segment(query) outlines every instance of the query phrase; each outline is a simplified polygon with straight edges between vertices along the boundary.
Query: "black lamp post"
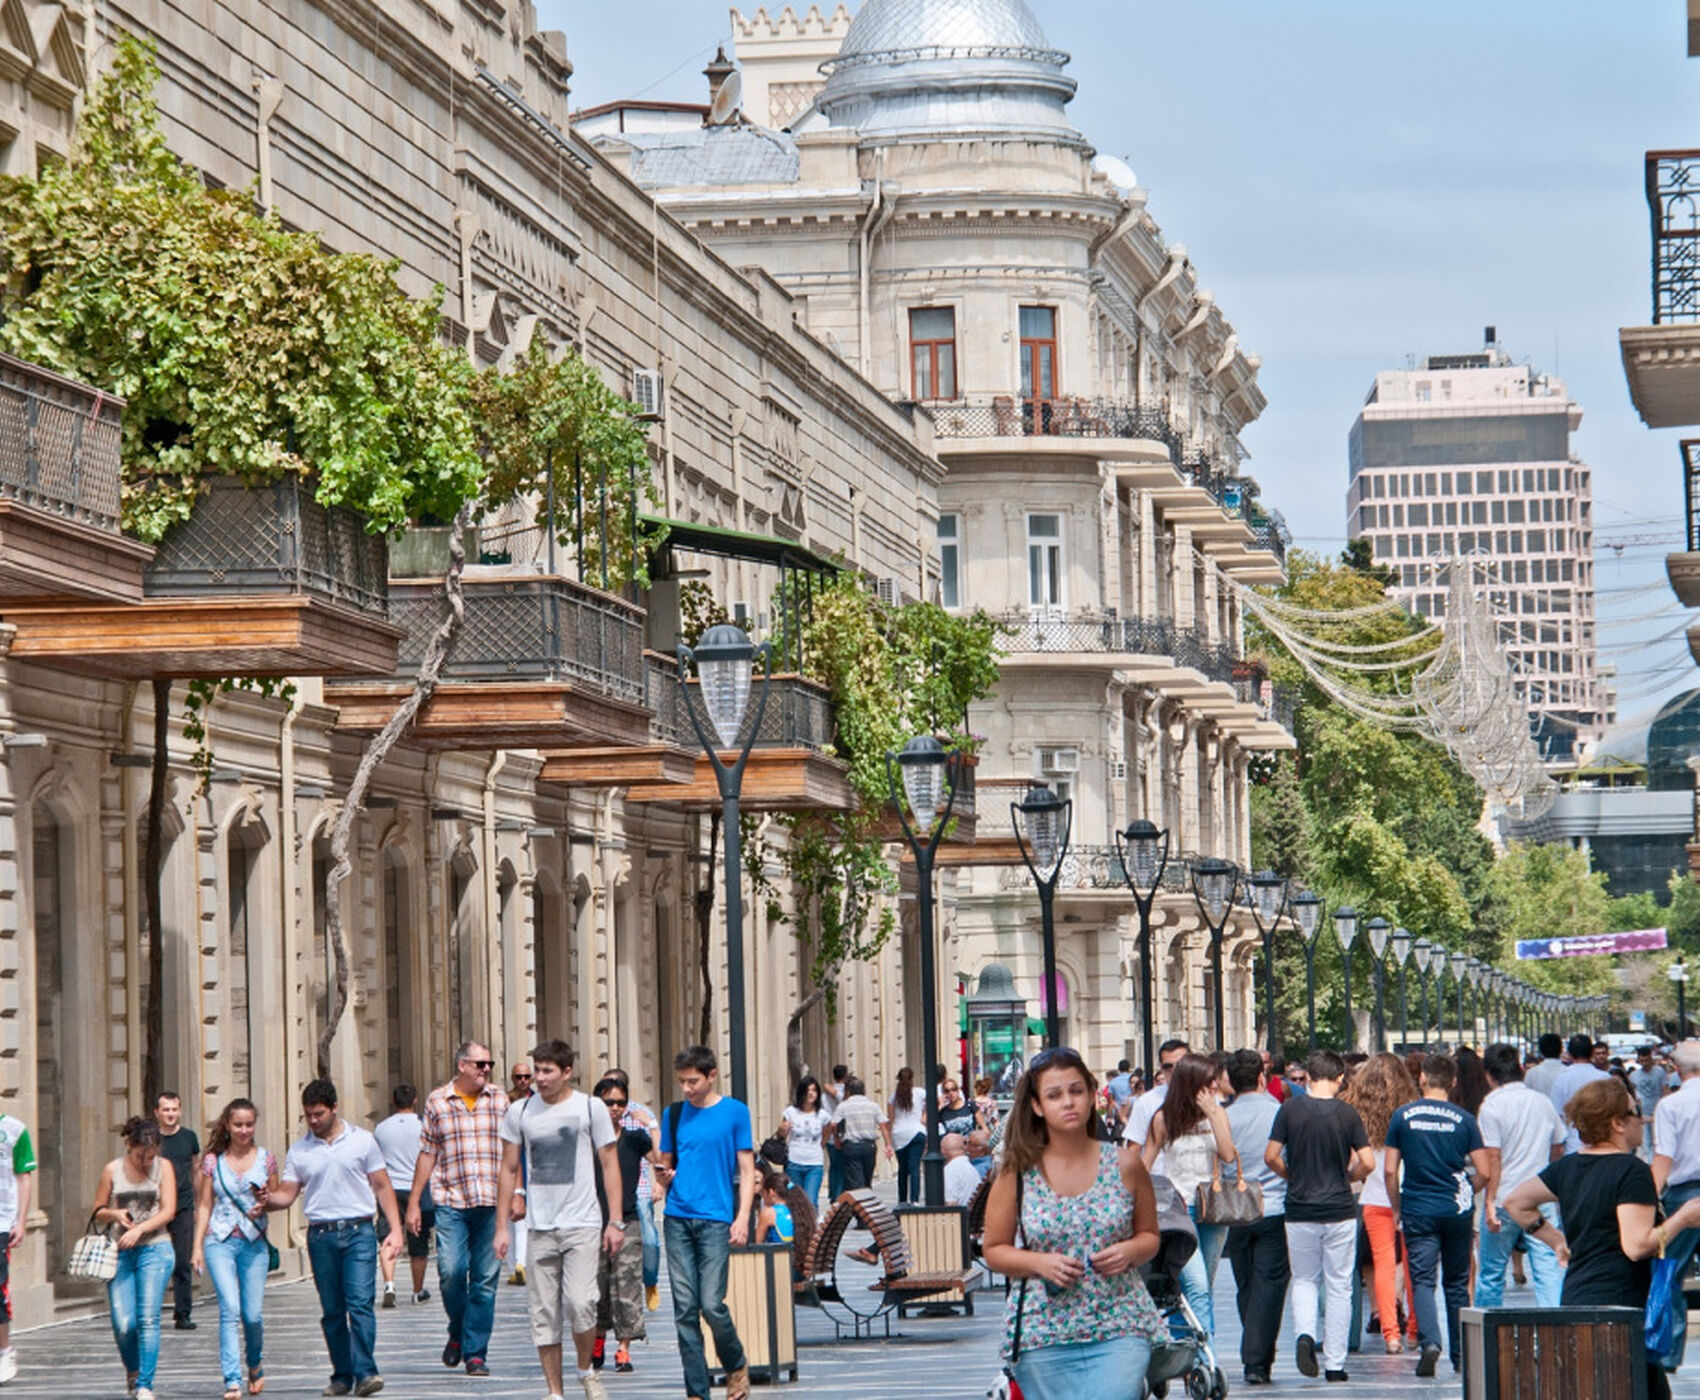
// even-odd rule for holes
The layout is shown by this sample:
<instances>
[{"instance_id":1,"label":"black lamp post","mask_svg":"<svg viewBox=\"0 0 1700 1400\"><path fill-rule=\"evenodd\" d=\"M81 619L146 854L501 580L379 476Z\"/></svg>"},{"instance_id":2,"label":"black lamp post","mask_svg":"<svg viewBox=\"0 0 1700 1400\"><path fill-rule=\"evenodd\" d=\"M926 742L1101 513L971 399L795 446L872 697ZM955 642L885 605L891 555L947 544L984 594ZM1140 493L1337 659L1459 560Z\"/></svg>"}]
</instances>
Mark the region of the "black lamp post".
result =
<instances>
[{"instance_id":1,"label":"black lamp post","mask_svg":"<svg viewBox=\"0 0 1700 1400\"><path fill-rule=\"evenodd\" d=\"M1316 1047L1315 979L1314 967L1316 947L1315 938L1322 910L1322 900L1312 892L1306 890L1291 899L1290 906L1302 939L1306 964L1308 1050L1314 1051Z\"/></svg>"},{"instance_id":2,"label":"black lamp post","mask_svg":"<svg viewBox=\"0 0 1700 1400\"><path fill-rule=\"evenodd\" d=\"M1472 1037L1476 1036L1478 1024L1482 1026L1482 1036L1486 1036L1486 1025L1481 1016L1481 982L1487 970L1486 964L1474 957L1470 957L1467 962L1465 972L1470 991L1470 1009L1469 1026ZM1484 1038L1483 1049L1486 1043Z\"/></svg>"},{"instance_id":3,"label":"black lamp post","mask_svg":"<svg viewBox=\"0 0 1700 1400\"><path fill-rule=\"evenodd\" d=\"M1212 991L1214 1000L1214 1045L1221 1049L1225 1040L1225 1017L1223 1001L1222 942L1224 928L1231 911L1239 876L1237 865L1214 857L1195 862L1192 871L1192 880L1196 903L1210 933Z\"/></svg>"},{"instance_id":4,"label":"black lamp post","mask_svg":"<svg viewBox=\"0 0 1700 1400\"><path fill-rule=\"evenodd\" d=\"M1420 1036L1423 1050L1426 1050L1429 1043L1428 1031L1429 1023L1428 974L1435 951L1435 946L1425 939L1419 939L1413 946L1412 955L1418 969L1419 987L1421 998L1421 1017Z\"/></svg>"},{"instance_id":5,"label":"black lamp post","mask_svg":"<svg viewBox=\"0 0 1700 1400\"><path fill-rule=\"evenodd\" d=\"M1677 1037L1679 1041L1686 1039L1686 1016L1685 993L1688 976L1685 960L1679 959L1670 965L1667 975L1673 984L1676 992L1678 1026Z\"/></svg>"},{"instance_id":6,"label":"black lamp post","mask_svg":"<svg viewBox=\"0 0 1700 1400\"><path fill-rule=\"evenodd\" d=\"M1267 1045L1272 1057L1278 1050L1276 1019L1274 964L1274 934L1287 899L1288 881L1271 871L1267 870L1247 878L1246 883L1250 897L1249 904L1262 943Z\"/></svg>"},{"instance_id":7,"label":"black lamp post","mask_svg":"<svg viewBox=\"0 0 1700 1400\"><path fill-rule=\"evenodd\" d=\"M1121 834L1123 875L1135 900L1139 921L1138 959L1139 971L1137 1018L1141 1025L1144 1073L1151 1075L1155 1061L1154 1020L1154 972L1151 939L1151 912L1168 861L1170 837L1147 819L1134 820Z\"/></svg>"},{"instance_id":8,"label":"black lamp post","mask_svg":"<svg viewBox=\"0 0 1700 1400\"><path fill-rule=\"evenodd\" d=\"M1397 926L1390 935L1390 944L1398 972L1399 1036L1400 1054L1408 1040L1407 995L1407 969L1413 937L1409 930Z\"/></svg>"},{"instance_id":9,"label":"black lamp post","mask_svg":"<svg viewBox=\"0 0 1700 1400\"><path fill-rule=\"evenodd\" d=\"M1461 951L1455 951L1450 954L1449 961L1455 984L1457 1015L1458 1048L1462 1048L1465 1040L1464 1006L1465 970L1469 962L1469 956Z\"/></svg>"},{"instance_id":10,"label":"black lamp post","mask_svg":"<svg viewBox=\"0 0 1700 1400\"><path fill-rule=\"evenodd\" d=\"M733 1098L749 1104L745 1026L744 958L739 809L742 777L765 712L771 668L771 643L756 647L743 630L728 623L710 627L693 647L679 646L678 657L684 706L716 776L722 807L725 897L727 929L727 984L731 1090ZM734 749L746 715L752 686L754 660L759 654L765 662L754 722L733 764L725 764L717 751L714 738L726 749ZM693 661L698 669L702 702L713 737L691 700L687 674Z\"/></svg>"},{"instance_id":11,"label":"black lamp post","mask_svg":"<svg viewBox=\"0 0 1700 1400\"><path fill-rule=\"evenodd\" d=\"M948 755L940 743L929 735L911 739L899 754L887 754L888 784L906 844L914 856L916 869L926 1101L924 1154L922 1160L925 1203L931 1209L944 1205L944 1160L940 1151L938 1103L938 1039L933 886L934 858L950 818L960 781L961 755ZM904 797L914 822L905 813Z\"/></svg>"},{"instance_id":12,"label":"black lamp post","mask_svg":"<svg viewBox=\"0 0 1700 1400\"><path fill-rule=\"evenodd\" d=\"M1072 799L1062 800L1048 787L1031 786L1021 803L1011 803L1012 823L1023 860L1033 876L1041 905L1044 990L1042 997L1046 1024L1046 1048L1054 1048L1059 1042L1059 1015L1053 904L1055 890L1069 842L1072 814Z\"/></svg>"},{"instance_id":13,"label":"black lamp post","mask_svg":"<svg viewBox=\"0 0 1700 1400\"><path fill-rule=\"evenodd\" d=\"M1343 952L1343 1001L1345 1017L1345 1049L1348 1054L1354 1049L1355 1035L1351 1003L1351 984L1352 950L1357 928L1358 915L1351 906L1343 906L1335 911L1334 919L1337 936Z\"/></svg>"},{"instance_id":14,"label":"black lamp post","mask_svg":"<svg viewBox=\"0 0 1700 1400\"><path fill-rule=\"evenodd\" d=\"M1391 929L1390 923L1382 917L1376 916L1368 921L1365 927L1366 935L1373 957L1372 968L1375 1000L1372 1034L1376 1050L1380 1052L1386 1050L1384 991L1384 959Z\"/></svg>"}]
</instances>

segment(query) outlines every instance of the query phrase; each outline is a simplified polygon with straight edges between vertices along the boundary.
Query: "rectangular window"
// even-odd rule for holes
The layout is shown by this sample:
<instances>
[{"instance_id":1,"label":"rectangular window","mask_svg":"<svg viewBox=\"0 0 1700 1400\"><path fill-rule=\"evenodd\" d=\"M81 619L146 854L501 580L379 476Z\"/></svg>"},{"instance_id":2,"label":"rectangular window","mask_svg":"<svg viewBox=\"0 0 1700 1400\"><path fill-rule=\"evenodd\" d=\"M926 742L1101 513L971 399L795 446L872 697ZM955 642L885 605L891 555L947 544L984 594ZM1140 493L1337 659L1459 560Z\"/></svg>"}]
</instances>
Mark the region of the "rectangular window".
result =
<instances>
[{"instance_id":1,"label":"rectangular window","mask_svg":"<svg viewBox=\"0 0 1700 1400\"><path fill-rule=\"evenodd\" d=\"M1060 609L1063 605L1063 545L1061 533L1061 516L1054 514L1034 514L1027 517L1029 583L1029 605L1036 609Z\"/></svg>"},{"instance_id":2,"label":"rectangular window","mask_svg":"<svg viewBox=\"0 0 1700 1400\"><path fill-rule=\"evenodd\" d=\"M938 523L938 541L941 573L940 592L940 604L947 609L960 608L960 529L959 516L953 513L940 515Z\"/></svg>"},{"instance_id":3,"label":"rectangular window","mask_svg":"<svg viewBox=\"0 0 1700 1400\"><path fill-rule=\"evenodd\" d=\"M1056 313L1054 308L1024 306L1019 309L1020 361L1021 392L1028 433L1044 433L1049 431L1053 402L1057 396L1056 377Z\"/></svg>"},{"instance_id":4,"label":"rectangular window","mask_svg":"<svg viewBox=\"0 0 1700 1400\"><path fill-rule=\"evenodd\" d=\"M948 307L912 308L910 315L912 362L912 391L914 399L922 401L955 399L957 395L955 320L954 310Z\"/></svg>"}]
</instances>

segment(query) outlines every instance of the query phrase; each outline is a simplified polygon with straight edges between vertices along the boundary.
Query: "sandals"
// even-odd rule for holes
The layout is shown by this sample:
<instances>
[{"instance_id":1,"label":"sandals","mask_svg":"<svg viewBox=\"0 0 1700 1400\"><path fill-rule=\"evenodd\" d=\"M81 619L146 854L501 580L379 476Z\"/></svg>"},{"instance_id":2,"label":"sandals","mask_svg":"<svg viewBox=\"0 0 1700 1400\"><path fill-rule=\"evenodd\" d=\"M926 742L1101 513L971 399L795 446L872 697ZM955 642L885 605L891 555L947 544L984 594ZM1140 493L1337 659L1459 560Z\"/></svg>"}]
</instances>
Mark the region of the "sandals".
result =
<instances>
[{"instance_id":1,"label":"sandals","mask_svg":"<svg viewBox=\"0 0 1700 1400\"><path fill-rule=\"evenodd\" d=\"M265 1388L265 1374L262 1367L255 1367L249 1370L248 1391L249 1396L258 1396L262 1394ZM228 1393L224 1400L230 1400Z\"/></svg>"},{"instance_id":2,"label":"sandals","mask_svg":"<svg viewBox=\"0 0 1700 1400\"><path fill-rule=\"evenodd\" d=\"M222 1400L242 1400L242 1392L240 1386L232 1385L225 1388L223 1395Z\"/></svg>"}]
</instances>

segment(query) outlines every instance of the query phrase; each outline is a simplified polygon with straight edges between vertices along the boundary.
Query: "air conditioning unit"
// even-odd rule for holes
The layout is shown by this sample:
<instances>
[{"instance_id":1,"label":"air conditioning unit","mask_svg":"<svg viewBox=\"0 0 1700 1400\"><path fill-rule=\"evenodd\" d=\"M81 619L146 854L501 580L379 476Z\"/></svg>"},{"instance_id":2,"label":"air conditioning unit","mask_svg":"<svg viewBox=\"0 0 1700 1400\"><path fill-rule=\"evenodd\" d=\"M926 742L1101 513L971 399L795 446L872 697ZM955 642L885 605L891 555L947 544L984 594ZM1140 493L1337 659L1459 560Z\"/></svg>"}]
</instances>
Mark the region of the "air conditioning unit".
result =
<instances>
[{"instance_id":1,"label":"air conditioning unit","mask_svg":"<svg viewBox=\"0 0 1700 1400\"><path fill-rule=\"evenodd\" d=\"M659 417L662 411L663 381L661 371L654 369L637 369L633 371L631 399L638 407L643 417Z\"/></svg>"},{"instance_id":2,"label":"air conditioning unit","mask_svg":"<svg viewBox=\"0 0 1700 1400\"><path fill-rule=\"evenodd\" d=\"M1079 770L1079 751L1075 748L1041 749L1040 758L1040 769L1043 776L1066 776L1076 774Z\"/></svg>"},{"instance_id":3,"label":"air conditioning unit","mask_svg":"<svg viewBox=\"0 0 1700 1400\"><path fill-rule=\"evenodd\" d=\"M880 577L875 582L874 590L876 598L883 605L895 607L901 604L901 581L895 577Z\"/></svg>"}]
</instances>

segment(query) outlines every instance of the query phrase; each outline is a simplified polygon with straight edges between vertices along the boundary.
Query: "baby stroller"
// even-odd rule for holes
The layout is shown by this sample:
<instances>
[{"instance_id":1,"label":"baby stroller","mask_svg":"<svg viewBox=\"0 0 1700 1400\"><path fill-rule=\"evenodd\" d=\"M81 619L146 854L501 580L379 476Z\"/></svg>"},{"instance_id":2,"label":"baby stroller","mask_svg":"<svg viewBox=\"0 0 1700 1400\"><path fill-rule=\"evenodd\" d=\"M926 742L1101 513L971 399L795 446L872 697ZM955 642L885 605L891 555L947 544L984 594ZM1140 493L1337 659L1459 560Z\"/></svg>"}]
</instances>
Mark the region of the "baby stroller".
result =
<instances>
[{"instance_id":1,"label":"baby stroller","mask_svg":"<svg viewBox=\"0 0 1700 1400\"><path fill-rule=\"evenodd\" d=\"M1214 1356L1211 1339L1187 1302L1179 1283L1181 1271L1197 1249L1197 1231L1181 1195L1165 1177L1154 1176L1160 1240L1158 1252L1141 1270L1153 1302L1168 1322L1171 1339L1154 1347L1146 1379L1147 1394L1163 1400L1177 1381L1186 1400L1222 1400L1228 1393L1227 1381Z\"/></svg>"}]
</instances>

